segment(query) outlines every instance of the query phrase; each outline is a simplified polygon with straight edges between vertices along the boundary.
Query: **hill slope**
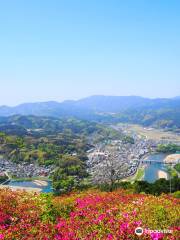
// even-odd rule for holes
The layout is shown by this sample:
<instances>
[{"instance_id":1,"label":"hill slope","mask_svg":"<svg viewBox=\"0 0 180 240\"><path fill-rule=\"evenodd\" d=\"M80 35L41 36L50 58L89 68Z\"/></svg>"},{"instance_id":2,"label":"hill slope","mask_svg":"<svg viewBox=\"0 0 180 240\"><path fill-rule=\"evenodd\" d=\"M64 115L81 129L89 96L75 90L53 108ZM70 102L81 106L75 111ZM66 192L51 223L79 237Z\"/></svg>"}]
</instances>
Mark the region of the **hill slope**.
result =
<instances>
[{"instance_id":1,"label":"hill slope","mask_svg":"<svg viewBox=\"0 0 180 240\"><path fill-rule=\"evenodd\" d=\"M160 127L180 128L180 98L164 99L151 99L134 96L92 96L87 98L86 98L75 101L66 101L61 103L55 102L29 103L22 104L15 107L8 107L4 106L0 107L0 116L11 116L16 114L27 115L45 116L60 117L76 117L81 119L103 121L109 122L118 121L124 122L137 123L145 125L152 125Z\"/></svg>"}]
</instances>

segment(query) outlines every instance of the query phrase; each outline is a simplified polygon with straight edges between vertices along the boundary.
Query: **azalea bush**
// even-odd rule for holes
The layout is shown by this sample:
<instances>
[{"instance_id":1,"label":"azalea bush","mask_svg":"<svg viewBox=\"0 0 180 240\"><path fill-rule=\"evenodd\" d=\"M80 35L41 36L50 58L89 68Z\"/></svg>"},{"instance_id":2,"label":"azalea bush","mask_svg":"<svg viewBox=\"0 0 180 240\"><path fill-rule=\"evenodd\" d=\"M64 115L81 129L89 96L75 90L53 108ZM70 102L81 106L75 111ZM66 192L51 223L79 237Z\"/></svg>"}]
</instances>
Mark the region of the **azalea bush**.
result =
<instances>
[{"instance_id":1,"label":"azalea bush","mask_svg":"<svg viewBox=\"0 0 180 240\"><path fill-rule=\"evenodd\" d=\"M162 195L158 197L142 194L131 194L124 190L119 190L109 193L93 190L56 197L50 194L37 194L20 191L12 191L8 189L1 189L0 196L0 239L7 240L35 239L40 240L48 240L52 239L59 240L90 240L105 239L109 240L118 239L116 240L151 239L157 240L164 239L169 239L173 240L178 239L178 232L180 209L179 205L180 200L168 195ZM136 227L141 227L146 230L139 238L135 233ZM167 230L171 233L158 233L148 230Z\"/></svg>"}]
</instances>

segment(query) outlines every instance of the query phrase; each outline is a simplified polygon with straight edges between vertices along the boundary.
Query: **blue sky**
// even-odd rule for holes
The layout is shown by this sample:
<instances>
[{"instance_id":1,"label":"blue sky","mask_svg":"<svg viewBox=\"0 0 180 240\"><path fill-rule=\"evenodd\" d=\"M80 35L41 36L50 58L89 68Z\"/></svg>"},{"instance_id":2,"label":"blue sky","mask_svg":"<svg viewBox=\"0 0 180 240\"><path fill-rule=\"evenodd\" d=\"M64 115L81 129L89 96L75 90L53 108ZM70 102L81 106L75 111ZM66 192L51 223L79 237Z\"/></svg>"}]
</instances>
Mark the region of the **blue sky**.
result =
<instances>
[{"instance_id":1,"label":"blue sky","mask_svg":"<svg viewBox=\"0 0 180 240\"><path fill-rule=\"evenodd\" d=\"M180 1L158 0L86 0L33 0L29 1L21 0L0 0L0 104L14 105L24 102L29 102L55 100L60 101L67 99L77 99L95 94L112 95L139 95L149 97L172 97L180 94Z\"/></svg>"}]
</instances>

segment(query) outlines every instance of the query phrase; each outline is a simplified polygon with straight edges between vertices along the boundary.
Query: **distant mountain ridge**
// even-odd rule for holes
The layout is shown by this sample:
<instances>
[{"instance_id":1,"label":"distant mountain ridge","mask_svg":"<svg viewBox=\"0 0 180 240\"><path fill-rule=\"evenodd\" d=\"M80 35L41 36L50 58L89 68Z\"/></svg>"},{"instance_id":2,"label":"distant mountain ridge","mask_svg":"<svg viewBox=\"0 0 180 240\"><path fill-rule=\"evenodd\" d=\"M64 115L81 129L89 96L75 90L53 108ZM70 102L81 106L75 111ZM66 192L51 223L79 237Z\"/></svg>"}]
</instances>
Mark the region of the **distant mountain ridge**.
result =
<instances>
[{"instance_id":1,"label":"distant mountain ridge","mask_svg":"<svg viewBox=\"0 0 180 240\"><path fill-rule=\"evenodd\" d=\"M89 97L78 100L69 100L62 102L51 101L45 102L25 103L18 105L14 107L4 106L0 106L0 116L9 116L18 114L22 115L55 116L62 115L64 111L64 114L69 113L72 111L85 110L92 112L107 112L116 113L130 109L146 107L150 108L167 107L176 107L174 106L180 107L180 97L170 98L171 99L165 98L161 98L153 99L145 98L137 96L111 96L95 95L90 97Z\"/></svg>"},{"instance_id":2,"label":"distant mountain ridge","mask_svg":"<svg viewBox=\"0 0 180 240\"><path fill-rule=\"evenodd\" d=\"M72 100L61 102L61 103L53 101L48 102L26 103L14 107L2 106L0 108L0 117L6 117L14 115L33 115L38 116L61 117L76 117L81 119L92 120L106 120L108 121L113 119L125 122L140 123L145 125L160 124L160 125L180 127L180 97L172 98L162 98L152 99L135 96L108 96L97 95L89 97L78 100Z\"/></svg>"}]
</instances>

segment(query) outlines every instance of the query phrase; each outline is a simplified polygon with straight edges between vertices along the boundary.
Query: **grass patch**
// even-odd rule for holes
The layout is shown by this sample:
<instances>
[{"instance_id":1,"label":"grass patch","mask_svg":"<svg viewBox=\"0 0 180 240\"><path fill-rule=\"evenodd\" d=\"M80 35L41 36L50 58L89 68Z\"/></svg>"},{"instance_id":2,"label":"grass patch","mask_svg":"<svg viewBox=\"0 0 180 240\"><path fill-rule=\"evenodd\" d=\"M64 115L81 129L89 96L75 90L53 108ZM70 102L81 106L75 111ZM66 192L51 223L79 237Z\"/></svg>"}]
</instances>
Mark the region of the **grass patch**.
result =
<instances>
[{"instance_id":1,"label":"grass patch","mask_svg":"<svg viewBox=\"0 0 180 240\"><path fill-rule=\"evenodd\" d=\"M142 167L138 168L137 172L134 178L134 181L138 181L142 180L142 179L144 175L145 167Z\"/></svg>"}]
</instances>

